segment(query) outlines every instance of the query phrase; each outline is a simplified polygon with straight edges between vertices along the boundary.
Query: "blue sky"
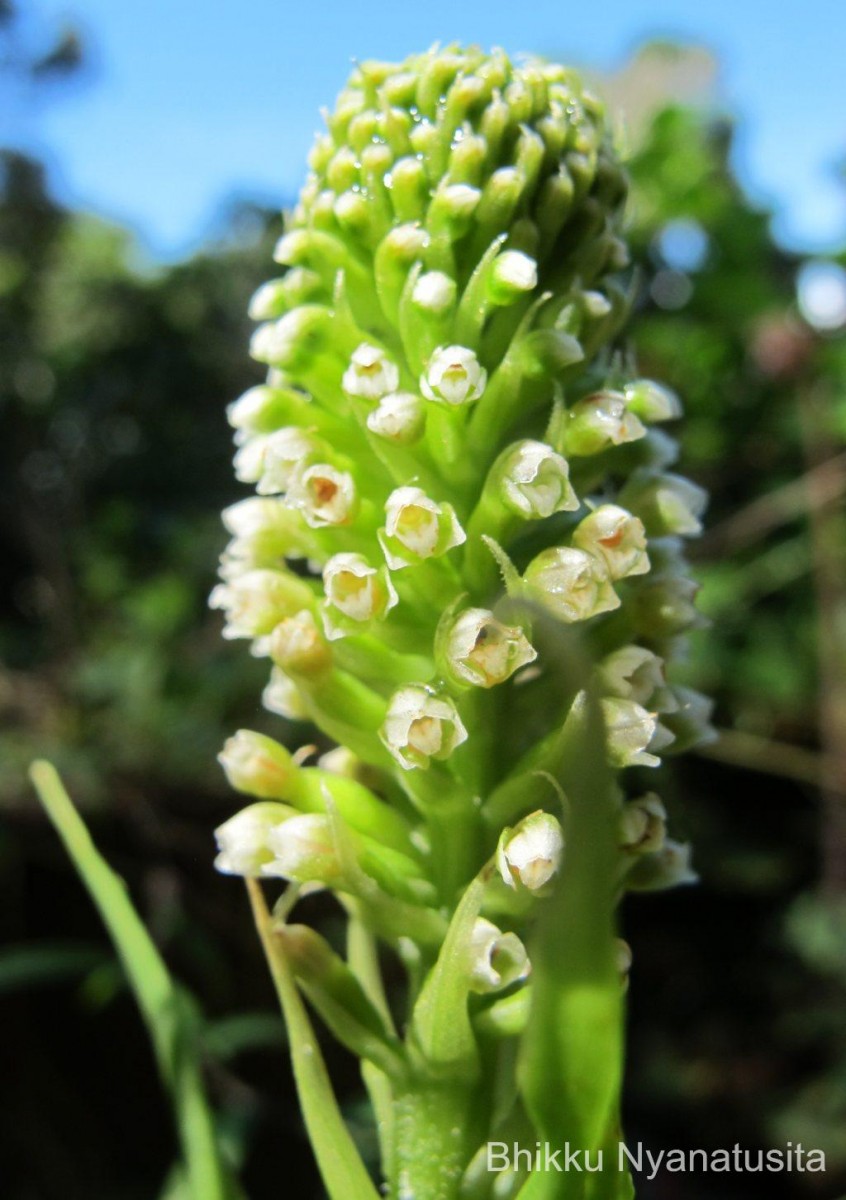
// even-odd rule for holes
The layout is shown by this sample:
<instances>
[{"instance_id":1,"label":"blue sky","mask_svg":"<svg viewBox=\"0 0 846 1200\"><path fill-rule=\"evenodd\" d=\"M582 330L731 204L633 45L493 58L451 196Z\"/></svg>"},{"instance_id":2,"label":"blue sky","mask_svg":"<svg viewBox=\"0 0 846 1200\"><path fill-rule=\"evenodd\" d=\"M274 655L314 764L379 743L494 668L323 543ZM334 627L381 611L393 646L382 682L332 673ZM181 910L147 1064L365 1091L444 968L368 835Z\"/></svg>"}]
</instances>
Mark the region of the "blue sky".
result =
<instances>
[{"instance_id":1,"label":"blue sky","mask_svg":"<svg viewBox=\"0 0 846 1200\"><path fill-rule=\"evenodd\" d=\"M355 57L399 58L441 39L502 46L510 52L533 51L604 70L619 67L638 44L654 36L673 36L707 45L720 59L722 101L741 118L737 165L749 191L778 210L777 230L783 241L799 249L822 250L846 239L846 190L836 182L834 164L846 159L846 7L838 0L698 0L510 0L399 0L392 4L372 0L37 0L31 5L46 20L67 15L86 32L93 56L89 81L27 116L19 137L48 157L55 186L63 198L135 226L154 255L171 256L186 252L207 234L223 201L236 194L278 203L292 196L303 180L306 153L319 122L319 107L331 103Z\"/></svg>"}]
</instances>

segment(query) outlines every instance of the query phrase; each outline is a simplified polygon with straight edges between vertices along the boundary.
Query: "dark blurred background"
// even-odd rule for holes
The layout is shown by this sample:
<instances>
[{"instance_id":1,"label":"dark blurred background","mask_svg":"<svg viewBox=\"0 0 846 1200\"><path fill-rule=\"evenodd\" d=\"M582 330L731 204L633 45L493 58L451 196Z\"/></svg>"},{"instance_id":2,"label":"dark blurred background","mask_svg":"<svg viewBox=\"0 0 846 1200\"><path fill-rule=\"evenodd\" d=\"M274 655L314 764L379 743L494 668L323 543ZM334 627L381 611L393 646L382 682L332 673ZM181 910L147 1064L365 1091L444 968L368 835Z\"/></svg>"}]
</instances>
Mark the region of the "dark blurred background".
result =
<instances>
[{"instance_id":1,"label":"dark blurred background","mask_svg":"<svg viewBox=\"0 0 846 1200\"><path fill-rule=\"evenodd\" d=\"M147 263L129 231L59 203L38 160L0 147L0 575L0 815L1 1195L6 1200L151 1200L164 1196L176 1145L142 1025L98 919L24 778L35 756L55 761L106 856L122 875L172 969L201 1005L209 1079L252 1199L321 1195L297 1112L280 1020L241 891L212 870L212 829L234 809L215 756L226 735L245 724L301 744L309 730L272 719L257 705L265 668L220 638L220 621L205 606L223 541L218 511L237 497L224 406L260 376L247 357L246 300L268 273L280 216L249 203L234 204L202 251L167 265ZM693 840L701 886L627 902L622 920L633 950L626 1133L650 1147L784 1146L788 1140L827 1151L827 1174L728 1176L667 1175L641 1186L642 1200L837 1197L846 1192L846 546L842 501L846 485L846 252L811 261L778 247L768 214L746 197L732 170L734 123L709 102L710 63L701 51L653 43L602 88L630 113L632 199L630 236L641 276L634 334L642 371L674 386L686 402L683 469L712 492L708 531L694 551L708 630L698 635L683 680L714 696L721 741L659 772L677 834ZM33 49L16 37L16 11L0 0L2 92L55 99L85 70L85 48L71 28ZM326 1046L350 1120L366 1148L373 1141L351 1060ZM309 915L331 927L331 903L314 898Z\"/></svg>"}]
</instances>

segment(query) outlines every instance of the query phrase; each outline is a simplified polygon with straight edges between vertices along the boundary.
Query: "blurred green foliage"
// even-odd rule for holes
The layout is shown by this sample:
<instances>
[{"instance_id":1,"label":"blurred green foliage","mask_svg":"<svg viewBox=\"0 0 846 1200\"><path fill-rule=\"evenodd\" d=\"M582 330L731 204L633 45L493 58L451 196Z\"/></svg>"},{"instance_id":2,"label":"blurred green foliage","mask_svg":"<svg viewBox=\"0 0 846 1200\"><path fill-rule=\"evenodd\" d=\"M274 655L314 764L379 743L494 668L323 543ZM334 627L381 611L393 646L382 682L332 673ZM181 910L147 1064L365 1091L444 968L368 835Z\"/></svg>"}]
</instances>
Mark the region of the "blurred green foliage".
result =
<instances>
[{"instance_id":1,"label":"blurred green foliage","mask_svg":"<svg viewBox=\"0 0 846 1200\"><path fill-rule=\"evenodd\" d=\"M318 1195L291 1097L279 1098L280 1055L256 1068L249 1051L278 1036L270 992L240 897L211 871L211 829L232 807L213 756L239 723L280 734L280 724L257 708L263 670L221 641L219 619L205 607L223 537L217 513L234 498L224 406L259 377L247 358L247 297L268 274L279 218L246 205L232 211L219 240L181 264L150 265L127 232L57 203L37 162L7 150L0 159L0 580L0 812L0 931L11 946L0 954L0 992L27 1000L6 1026L30 1068L5 1107L15 1115L9 1200L129 1200L153 1195L172 1156L165 1131L152 1125L142 1159L131 1159L107 1109L122 1110L137 1140L156 1102L155 1081L144 1077L119 979L103 962L104 941L24 784L25 769L35 756L55 760L75 797L96 808L96 838L130 884L154 937L208 1010L207 1050L216 1094L226 1095L235 1125L253 1130L246 1188L253 1200L276 1195L281 1148L300 1195ZM835 470L846 430L846 340L813 330L796 307L796 280L803 261L774 243L767 214L742 193L733 168L733 126L709 108L676 104L664 97L633 136L631 242L640 277L634 330L641 369L676 388L685 403L684 470L713 493L709 530L700 551L701 606L714 622L684 668L692 685L716 696L718 724L729 731L717 760L693 759L659 781L696 844L703 889L632 906L625 917L634 952L629 1133L660 1145L771 1144L789 1138L829 1149L828 1197L846 1188L846 1028L841 919L830 895L806 895L826 866L825 847L840 836L818 789L835 747L824 727L820 664L843 648L820 642L820 553L801 480L809 470L829 469L829 499L842 499L843 466ZM739 1195L771 1199L808 1194L799 1178L743 1182ZM677 1176L675 1196L729 1198L730 1184ZM123 1049L118 1077L82 1065L76 1041L108 1059L114 1037ZM844 546L842 511L821 504L830 563ZM356 1082L341 1061L342 1097L357 1104ZM125 1158L102 1156L111 1136ZM99 1108L95 1089L117 1088ZM21 66L33 73L50 48ZM0 33L12 10L0 4Z\"/></svg>"},{"instance_id":2,"label":"blurred green foliage","mask_svg":"<svg viewBox=\"0 0 846 1200\"><path fill-rule=\"evenodd\" d=\"M253 674L226 653L205 603L220 542L218 511L233 495L228 481L229 439L223 413L225 404L256 378L243 351L248 337L246 303L269 261L276 222L249 208L236 213L222 244L172 268L141 267L128 234L89 216L65 212L48 197L40 167L19 155L4 154L0 182L0 259L6 267L0 364L4 428L2 481L4 605L0 637L6 667L0 700L5 709L0 800L10 804L20 792L20 772L39 747L75 775L85 795L102 796L115 770L147 780L212 784L213 758L238 706L257 694Z\"/></svg>"}]
</instances>

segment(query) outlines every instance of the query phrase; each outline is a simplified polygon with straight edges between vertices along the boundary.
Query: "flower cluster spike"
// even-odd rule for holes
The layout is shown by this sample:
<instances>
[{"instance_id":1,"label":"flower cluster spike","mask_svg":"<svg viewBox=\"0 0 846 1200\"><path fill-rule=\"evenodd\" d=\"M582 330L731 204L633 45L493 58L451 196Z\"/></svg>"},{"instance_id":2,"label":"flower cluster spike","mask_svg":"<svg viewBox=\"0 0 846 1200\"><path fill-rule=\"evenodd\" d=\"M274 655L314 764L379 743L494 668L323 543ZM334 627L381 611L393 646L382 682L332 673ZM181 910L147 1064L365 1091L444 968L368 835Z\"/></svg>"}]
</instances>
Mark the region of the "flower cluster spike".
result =
<instances>
[{"instance_id":1,"label":"flower cluster spike","mask_svg":"<svg viewBox=\"0 0 846 1200\"><path fill-rule=\"evenodd\" d=\"M413 1009L405 1044L410 1079L392 1084L405 1131L424 1121L420 1145L436 1145L435 1094L445 1079L477 1078L483 1028L519 1030L534 977L526 948L535 921L570 867L568 797L562 793L556 746L581 698L555 680L561 664L545 657L538 624L576 626L591 667L604 741L599 745L619 812L617 858L620 887L659 887L692 879L687 848L665 838L665 808L654 793L643 796L637 773L708 733L708 703L666 678L688 632L699 624L683 541L699 532L705 494L668 469L677 457L673 438L656 426L681 415L675 394L638 374L620 338L631 292L621 221L627 183L607 132L603 107L570 69L452 46L395 64L364 62L356 68L310 155L310 174L274 255L281 271L252 298L252 356L267 367L267 380L231 405L238 478L257 491L223 514L231 537L211 603L225 612L224 637L250 639L253 653L268 660L267 709L308 720L345 750L340 771L305 764L266 737L242 732L220 757L234 787L260 800L219 830L221 871L332 888L368 934L390 944L408 966ZM445 1112L438 1169L401 1136L384 1152L392 1194L442 1200L455 1196L478 1148L478 1112L457 1082ZM328 1003L332 1030L352 1028L335 999Z\"/></svg>"}]
</instances>

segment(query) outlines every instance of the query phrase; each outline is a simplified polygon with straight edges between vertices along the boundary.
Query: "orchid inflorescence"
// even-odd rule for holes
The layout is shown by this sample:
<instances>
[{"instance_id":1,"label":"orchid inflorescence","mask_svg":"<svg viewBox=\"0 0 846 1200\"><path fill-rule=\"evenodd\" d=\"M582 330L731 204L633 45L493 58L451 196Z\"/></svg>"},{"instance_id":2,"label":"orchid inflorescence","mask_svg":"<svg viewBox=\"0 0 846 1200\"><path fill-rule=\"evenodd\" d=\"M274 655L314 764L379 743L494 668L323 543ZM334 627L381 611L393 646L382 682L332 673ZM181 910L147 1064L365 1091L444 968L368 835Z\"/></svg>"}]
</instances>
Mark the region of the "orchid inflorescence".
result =
<instances>
[{"instance_id":1,"label":"orchid inflorescence","mask_svg":"<svg viewBox=\"0 0 846 1200\"><path fill-rule=\"evenodd\" d=\"M705 493L672 470L678 448L660 425L681 415L679 401L669 389L639 376L618 338L630 306L627 249L619 230L627 183L604 128L603 108L570 70L452 47L395 64L358 65L310 156L311 172L274 257L284 270L252 297L253 357L268 366L267 380L230 405L237 477L258 493L229 507L222 517L231 537L210 603L225 612L224 637L246 638L270 666L264 706L293 720L308 719L339 746L313 763L262 734L241 730L219 756L232 786L257 800L218 829L219 870L253 879L283 879L296 889L330 888L348 913L351 943L346 961L314 930L277 921L277 951L335 1035L362 1058L380 1130L383 1169L391 1195L416 1200L518 1195L523 1177L486 1181L478 1159L486 1137L533 1136L544 1128L543 1110L503 1045L518 1044L540 1011L542 962L532 962L532 931L579 855L565 761L581 730L595 730L591 752L608 773L611 819L602 827L613 854L613 899L627 889L662 887L693 879L687 847L666 838L664 805L631 768L651 768L708 733L708 704L671 680L688 632L699 624L683 541L699 532ZM409 1016L399 1029L382 992L376 942L391 948L405 966ZM550 626L575 632L589 671L574 687L544 632Z\"/></svg>"}]
</instances>

